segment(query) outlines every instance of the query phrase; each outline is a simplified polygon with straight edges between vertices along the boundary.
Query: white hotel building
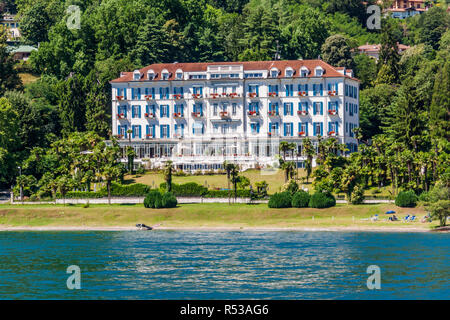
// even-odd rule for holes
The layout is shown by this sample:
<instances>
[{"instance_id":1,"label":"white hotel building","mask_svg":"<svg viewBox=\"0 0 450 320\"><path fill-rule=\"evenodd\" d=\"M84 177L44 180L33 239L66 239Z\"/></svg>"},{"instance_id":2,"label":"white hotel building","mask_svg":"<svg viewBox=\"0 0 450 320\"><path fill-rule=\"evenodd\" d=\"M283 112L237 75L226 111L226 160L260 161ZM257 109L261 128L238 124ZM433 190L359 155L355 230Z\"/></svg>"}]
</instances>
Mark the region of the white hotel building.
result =
<instances>
[{"instance_id":1,"label":"white hotel building","mask_svg":"<svg viewBox=\"0 0 450 320\"><path fill-rule=\"evenodd\" d=\"M120 78L111 81L112 89L112 132L118 137L121 147L132 146L136 153L136 162L156 167L161 166L166 160L172 160L177 168L187 171L220 169L225 160L240 164L243 169L273 166L279 153L278 146L281 141L294 142L297 147L291 160L296 161L303 168L305 159L302 155L302 141L308 136L317 147L317 139L319 135L324 138L333 137L346 144L351 153L357 150L357 142L352 129L359 126L359 81L353 77L352 70L333 67L320 60L279 61L154 64L132 72L122 72Z\"/></svg>"}]
</instances>

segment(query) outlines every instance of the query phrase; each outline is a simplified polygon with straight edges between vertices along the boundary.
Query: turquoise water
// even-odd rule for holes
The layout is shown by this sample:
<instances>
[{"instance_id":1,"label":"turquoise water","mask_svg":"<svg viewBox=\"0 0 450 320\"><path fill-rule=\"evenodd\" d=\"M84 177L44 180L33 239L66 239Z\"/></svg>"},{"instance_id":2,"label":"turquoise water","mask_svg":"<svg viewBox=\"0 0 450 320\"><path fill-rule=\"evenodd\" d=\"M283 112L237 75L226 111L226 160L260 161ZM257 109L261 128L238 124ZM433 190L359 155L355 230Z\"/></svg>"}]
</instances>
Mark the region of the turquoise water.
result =
<instances>
[{"instance_id":1,"label":"turquoise water","mask_svg":"<svg viewBox=\"0 0 450 320\"><path fill-rule=\"evenodd\" d=\"M450 234L402 233L302 232L220 232L166 231L159 230L148 232L0 232L0 299L450 299ZM66 270L69 265L78 265L81 270L81 290L68 290L66 284L67 276ZM381 290L369 290L366 285L367 277L366 270L369 265L378 265L381 270Z\"/></svg>"}]
</instances>

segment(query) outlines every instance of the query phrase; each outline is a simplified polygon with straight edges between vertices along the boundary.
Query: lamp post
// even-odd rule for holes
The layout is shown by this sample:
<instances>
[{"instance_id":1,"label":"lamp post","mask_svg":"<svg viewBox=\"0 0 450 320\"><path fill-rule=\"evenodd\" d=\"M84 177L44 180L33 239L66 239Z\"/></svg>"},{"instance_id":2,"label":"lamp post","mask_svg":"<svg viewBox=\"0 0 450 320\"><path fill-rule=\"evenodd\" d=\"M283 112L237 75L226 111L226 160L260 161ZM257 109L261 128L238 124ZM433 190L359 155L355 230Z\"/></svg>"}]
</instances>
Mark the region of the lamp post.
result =
<instances>
[{"instance_id":1,"label":"lamp post","mask_svg":"<svg viewBox=\"0 0 450 320\"><path fill-rule=\"evenodd\" d=\"M20 185L20 196L22 204L23 204L23 187L21 183ZM21 168L20 166L18 167L19 171L19 176L21 176L22 175Z\"/></svg>"}]
</instances>

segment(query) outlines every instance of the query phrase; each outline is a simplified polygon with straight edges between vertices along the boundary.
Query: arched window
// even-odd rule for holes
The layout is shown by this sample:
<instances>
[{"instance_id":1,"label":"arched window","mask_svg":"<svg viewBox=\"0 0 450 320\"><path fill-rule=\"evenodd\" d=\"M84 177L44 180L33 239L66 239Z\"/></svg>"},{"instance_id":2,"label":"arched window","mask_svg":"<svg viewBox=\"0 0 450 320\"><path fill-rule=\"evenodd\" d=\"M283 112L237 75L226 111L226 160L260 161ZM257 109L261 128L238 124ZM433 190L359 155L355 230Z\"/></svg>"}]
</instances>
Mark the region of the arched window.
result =
<instances>
[{"instance_id":1,"label":"arched window","mask_svg":"<svg viewBox=\"0 0 450 320\"><path fill-rule=\"evenodd\" d=\"M308 68L304 66L303 65L300 69L300 76L302 77L306 77L308 76L310 72Z\"/></svg>"},{"instance_id":2,"label":"arched window","mask_svg":"<svg viewBox=\"0 0 450 320\"><path fill-rule=\"evenodd\" d=\"M292 77L294 75L294 71L291 67L287 67L285 70L285 77Z\"/></svg>"},{"instance_id":3,"label":"arched window","mask_svg":"<svg viewBox=\"0 0 450 320\"><path fill-rule=\"evenodd\" d=\"M276 68L272 68L270 71L270 77L273 78L277 78L279 74L279 70Z\"/></svg>"},{"instance_id":4,"label":"arched window","mask_svg":"<svg viewBox=\"0 0 450 320\"><path fill-rule=\"evenodd\" d=\"M177 69L175 75L176 80L182 80L183 78L183 71L181 69Z\"/></svg>"},{"instance_id":5,"label":"arched window","mask_svg":"<svg viewBox=\"0 0 450 320\"><path fill-rule=\"evenodd\" d=\"M141 75L139 71L140 70L135 70L133 73L133 80L138 81L136 80L140 80Z\"/></svg>"},{"instance_id":6,"label":"arched window","mask_svg":"<svg viewBox=\"0 0 450 320\"><path fill-rule=\"evenodd\" d=\"M154 71L155 70L150 69L149 71L148 69L147 76L148 80L152 80L154 79L156 75Z\"/></svg>"},{"instance_id":7,"label":"arched window","mask_svg":"<svg viewBox=\"0 0 450 320\"><path fill-rule=\"evenodd\" d=\"M321 67L319 66L315 68L315 76L323 76L324 72L324 69Z\"/></svg>"},{"instance_id":8,"label":"arched window","mask_svg":"<svg viewBox=\"0 0 450 320\"><path fill-rule=\"evenodd\" d=\"M163 69L165 70L162 70L161 75L161 80L168 80L170 76L170 74L167 69Z\"/></svg>"}]
</instances>

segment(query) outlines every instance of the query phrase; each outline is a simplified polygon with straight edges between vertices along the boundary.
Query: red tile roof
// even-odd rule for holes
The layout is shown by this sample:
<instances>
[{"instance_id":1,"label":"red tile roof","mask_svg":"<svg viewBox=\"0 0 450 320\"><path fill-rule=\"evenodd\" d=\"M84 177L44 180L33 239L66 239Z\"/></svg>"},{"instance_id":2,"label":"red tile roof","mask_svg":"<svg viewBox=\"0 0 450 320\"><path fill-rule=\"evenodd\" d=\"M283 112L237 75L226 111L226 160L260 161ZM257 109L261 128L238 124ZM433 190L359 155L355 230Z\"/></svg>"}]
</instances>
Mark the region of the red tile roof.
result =
<instances>
[{"instance_id":1,"label":"red tile roof","mask_svg":"<svg viewBox=\"0 0 450 320\"><path fill-rule=\"evenodd\" d=\"M300 68L304 66L310 70L308 77L314 77L314 69L319 66L325 70L323 77L345 77L357 80L341 73L335 68L321 60L287 60L283 61L258 61L236 62L221 62L199 63L169 63L153 64L138 70L140 71L141 77L139 81L147 81L147 72L152 69L155 73L155 77L154 80L161 80L161 73L165 68L170 74L168 80L174 80L176 71L180 69L184 72L206 72L208 66L217 66L242 65L245 71L260 71L265 70L269 71L274 67L281 71L278 76L278 78L283 78L285 68L290 67L294 70L294 77L299 77ZM116 83L133 81L133 72L123 72L120 77L111 81L111 83Z\"/></svg>"}]
</instances>

